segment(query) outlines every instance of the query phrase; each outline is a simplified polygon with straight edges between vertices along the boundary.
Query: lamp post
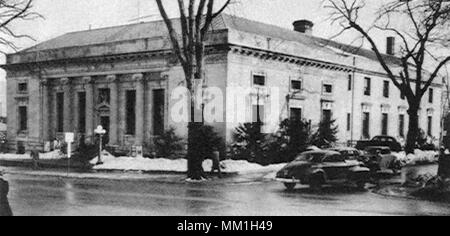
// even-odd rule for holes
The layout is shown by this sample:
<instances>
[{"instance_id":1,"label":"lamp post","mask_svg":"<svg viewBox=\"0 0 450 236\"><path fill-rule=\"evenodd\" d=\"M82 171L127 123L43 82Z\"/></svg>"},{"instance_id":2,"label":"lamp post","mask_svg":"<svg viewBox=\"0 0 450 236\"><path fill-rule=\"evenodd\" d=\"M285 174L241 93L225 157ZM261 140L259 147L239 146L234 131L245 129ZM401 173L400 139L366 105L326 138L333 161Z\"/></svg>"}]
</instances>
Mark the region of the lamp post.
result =
<instances>
[{"instance_id":1,"label":"lamp post","mask_svg":"<svg viewBox=\"0 0 450 236\"><path fill-rule=\"evenodd\" d=\"M106 134L106 130L100 125L93 131L96 132L94 133L99 135L99 153L98 158L97 165L99 165L103 164L101 156L102 156L102 136Z\"/></svg>"}]
</instances>

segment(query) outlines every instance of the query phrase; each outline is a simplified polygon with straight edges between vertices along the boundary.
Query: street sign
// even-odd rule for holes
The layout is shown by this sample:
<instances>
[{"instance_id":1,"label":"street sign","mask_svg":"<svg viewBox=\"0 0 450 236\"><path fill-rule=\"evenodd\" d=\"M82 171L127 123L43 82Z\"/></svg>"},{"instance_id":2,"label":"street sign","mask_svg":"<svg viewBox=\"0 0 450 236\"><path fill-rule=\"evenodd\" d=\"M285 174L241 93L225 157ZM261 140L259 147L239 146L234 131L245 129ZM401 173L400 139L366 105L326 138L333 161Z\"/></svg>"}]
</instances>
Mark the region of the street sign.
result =
<instances>
[{"instance_id":1,"label":"street sign","mask_svg":"<svg viewBox=\"0 0 450 236\"><path fill-rule=\"evenodd\" d=\"M65 142L69 144L69 143L73 143L74 141L74 135L75 137L74 133L65 133Z\"/></svg>"}]
</instances>

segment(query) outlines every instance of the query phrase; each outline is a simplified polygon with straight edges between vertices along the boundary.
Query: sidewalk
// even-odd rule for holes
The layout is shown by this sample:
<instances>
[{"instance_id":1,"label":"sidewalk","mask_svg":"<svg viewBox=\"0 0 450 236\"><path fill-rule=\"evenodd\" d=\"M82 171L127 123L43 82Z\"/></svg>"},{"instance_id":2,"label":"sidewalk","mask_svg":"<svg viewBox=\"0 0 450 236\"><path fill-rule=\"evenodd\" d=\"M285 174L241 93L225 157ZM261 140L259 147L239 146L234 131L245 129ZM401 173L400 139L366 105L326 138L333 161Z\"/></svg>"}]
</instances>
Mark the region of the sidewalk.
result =
<instances>
[{"instance_id":1,"label":"sidewalk","mask_svg":"<svg viewBox=\"0 0 450 236\"><path fill-rule=\"evenodd\" d=\"M48 169L56 169L67 168L69 167L69 163L68 159L54 159L52 160L39 160L37 165L41 168ZM34 166L34 162L30 159L31 160L22 159L24 160L0 160L0 166L9 167L22 167L31 168ZM74 169L85 170L90 170L93 166L88 163L86 163L73 159L71 160L70 161L70 167Z\"/></svg>"},{"instance_id":2,"label":"sidewalk","mask_svg":"<svg viewBox=\"0 0 450 236\"><path fill-rule=\"evenodd\" d=\"M4 168L0 167L4 174L8 175L36 177L43 178L47 177L50 178L75 179L95 179L113 181L150 181L158 183L171 184L200 184L205 185L212 184L216 185L233 184L243 184L247 183L273 181L270 177L272 173L254 173L246 175L230 174L225 174L220 179L212 175L210 179L202 181L187 181L185 173L154 173L126 172L120 172L116 171L112 172L104 171L79 172L72 170L69 172L63 169L41 170L32 170L28 168L6 167Z\"/></svg>"}]
</instances>

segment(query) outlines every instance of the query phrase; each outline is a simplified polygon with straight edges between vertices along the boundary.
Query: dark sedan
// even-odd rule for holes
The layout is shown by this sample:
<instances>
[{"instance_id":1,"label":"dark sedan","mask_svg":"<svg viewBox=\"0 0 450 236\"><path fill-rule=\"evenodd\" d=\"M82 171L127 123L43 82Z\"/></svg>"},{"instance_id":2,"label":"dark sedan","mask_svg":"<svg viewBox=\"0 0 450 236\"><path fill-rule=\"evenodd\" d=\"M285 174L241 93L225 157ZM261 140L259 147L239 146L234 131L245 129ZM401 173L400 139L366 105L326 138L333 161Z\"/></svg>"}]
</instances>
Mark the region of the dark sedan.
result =
<instances>
[{"instance_id":1,"label":"dark sedan","mask_svg":"<svg viewBox=\"0 0 450 236\"><path fill-rule=\"evenodd\" d=\"M364 188L370 177L370 171L367 167L362 167L360 162L356 160L348 160L338 152L321 150L302 153L292 162L279 171L276 176L277 180L283 183L290 190L294 189L297 184L309 185L313 189L319 189L326 184L338 184L349 183L356 184L360 188Z\"/></svg>"}]
</instances>

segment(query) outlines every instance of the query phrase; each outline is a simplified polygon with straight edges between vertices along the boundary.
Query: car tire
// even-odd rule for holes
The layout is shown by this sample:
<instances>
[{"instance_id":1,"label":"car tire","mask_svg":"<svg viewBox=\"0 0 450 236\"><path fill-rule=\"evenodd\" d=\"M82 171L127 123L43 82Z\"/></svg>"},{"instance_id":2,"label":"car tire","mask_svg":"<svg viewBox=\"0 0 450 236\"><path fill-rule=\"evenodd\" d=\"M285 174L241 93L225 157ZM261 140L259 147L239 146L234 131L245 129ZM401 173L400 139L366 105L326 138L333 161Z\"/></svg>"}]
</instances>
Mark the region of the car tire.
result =
<instances>
[{"instance_id":1,"label":"car tire","mask_svg":"<svg viewBox=\"0 0 450 236\"><path fill-rule=\"evenodd\" d=\"M322 190L322 186L324 182L323 177L320 175L315 175L317 176L312 176L309 182L310 189L315 190L313 191L318 191Z\"/></svg>"},{"instance_id":2,"label":"car tire","mask_svg":"<svg viewBox=\"0 0 450 236\"><path fill-rule=\"evenodd\" d=\"M287 190L291 191L294 190L295 186L296 188L296 183L284 183L285 186Z\"/></svg>"}]
</instances>

